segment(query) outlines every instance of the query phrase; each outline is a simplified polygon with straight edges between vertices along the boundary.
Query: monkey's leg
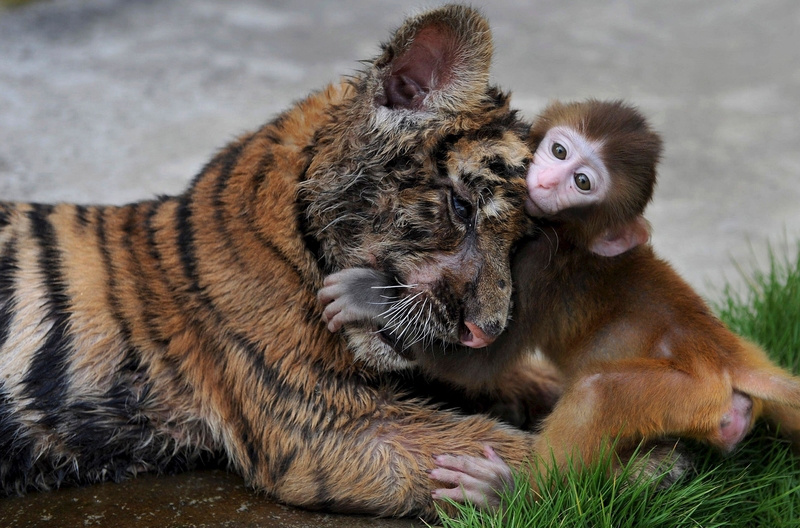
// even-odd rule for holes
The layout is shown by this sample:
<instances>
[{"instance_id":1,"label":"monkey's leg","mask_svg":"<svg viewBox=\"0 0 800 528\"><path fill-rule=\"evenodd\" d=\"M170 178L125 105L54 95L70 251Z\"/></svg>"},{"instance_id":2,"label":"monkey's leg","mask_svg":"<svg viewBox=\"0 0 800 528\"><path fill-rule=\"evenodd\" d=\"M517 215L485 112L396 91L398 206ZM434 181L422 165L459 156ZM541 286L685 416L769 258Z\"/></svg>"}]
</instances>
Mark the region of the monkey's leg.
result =
<instances>
[{"instance_id":1,"label":"monkey's leg","mask_svg":"<svg viewBox=\"0 0 800 528\"><path fill-rule=\"evenodd\" d=\"M616 439L625 444L643 439L652 439L670 435L700 438L717 444L723 420L733 403L733 391L723 376L710 372L695 372L691 374L678 370L669 361L648 359L629 359L602 365L594 372L581 377L571 384L551 415L545 419L543 430L536 443L535 451L546 468L554 466L564 469L570 456L576 465L594 463L601 448Z\"/></svg>"},{"instance_id":2,"label":"monkey's leg","mask_svg":"<svg viewBox=\"0 0 800 528\"><path fill-rule=\"evenodd\" d=\"M763 349L757 345L744 339L740 339L741 347L739 352L737 374L734 384L742 383L742 377L752 385L753 381L757 377L765 381L754 387L744 387L745 392L749 390L760 395L754 399L753 416L757 417L763 414L768 421L779 427L780 433L791 441L793 450L796 454L800 454L800 409L796 398L792 398L792 391L784 392L796 379L787 371L777 366ZM782 400L787 405L769 400Z\"/></svg>"},{"instance_id":3,"label":"monkey's leg","mask_svg":"<svg viewBox=\"0 0 800 528\"><path fill-rule=\"evenodd\" d=\"M792 444L792 449L795 454L800 455L800 409L793 408L771 402L763 402L763 414L767 420L778 427L781 435L789 439Z\"/></svg>"}]
</instances>

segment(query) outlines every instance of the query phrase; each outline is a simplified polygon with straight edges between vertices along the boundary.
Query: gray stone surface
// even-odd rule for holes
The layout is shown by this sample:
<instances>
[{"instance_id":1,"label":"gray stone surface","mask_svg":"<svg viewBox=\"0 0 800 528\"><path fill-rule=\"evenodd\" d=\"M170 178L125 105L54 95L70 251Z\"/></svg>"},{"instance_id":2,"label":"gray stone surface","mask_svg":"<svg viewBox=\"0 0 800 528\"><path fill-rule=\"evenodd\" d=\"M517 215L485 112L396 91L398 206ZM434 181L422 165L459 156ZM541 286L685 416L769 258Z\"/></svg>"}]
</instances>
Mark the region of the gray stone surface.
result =
<instances>
[{"instance_id":1,"label":"gray stone surface","mask_svg":"<svg viewBox=\"0 0 800 528\"><path fill-rule=\"evenodd\" d=\"M0 12L0 199L120 203L180 191L211 154L235 135L258 126L304 94L358 68L357 60L373 56L380 41L416 6L406 1L304 0L279 1L233 0L58 0ZM653 244L700 291L713 298L725 278L739 282L732 258L748 266L752 254L763 263L767 241L779 245L786 236L793 252L800 232L800 6L796 0L615 1L575 0L493 0L482 7L493 25L496 45L495 81L513 92L515 105L531 118L550 98L623 98L640 106L665 137L666 147L656 197L647 214L654 227Z\"/></svg>"}]
</instances>

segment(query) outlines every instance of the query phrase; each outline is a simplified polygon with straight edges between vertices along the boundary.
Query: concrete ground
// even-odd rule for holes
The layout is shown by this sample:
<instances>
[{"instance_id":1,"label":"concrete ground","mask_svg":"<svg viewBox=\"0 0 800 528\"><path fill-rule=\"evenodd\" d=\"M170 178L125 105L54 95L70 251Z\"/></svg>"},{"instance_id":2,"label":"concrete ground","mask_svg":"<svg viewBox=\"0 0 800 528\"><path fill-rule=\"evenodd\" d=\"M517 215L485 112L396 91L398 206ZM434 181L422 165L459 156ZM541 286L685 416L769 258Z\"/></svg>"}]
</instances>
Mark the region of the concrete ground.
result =
<instances>
[{"instance_id":1,"label":"concrete ground","mask_svg":"<svg viewBox=\"0 0 800 528\"><path fill-rule=\"evenodd\" d=\"M440 2L313 0L63 0L38 2L0 11L0 200L69 201L119 203L180 191L209 157L235 135L258 126L306 93L358 68L357 60L374 56L378 44L411 10ZM793 254L800 234L800 4L795 0L616 1L576 0L494 0L475 3L492 22L496 47L494 78L499 85L514 92L514 104L531 118L549 99L623 98L640 106L664 137L666 148L655 199L648 211L655 247L703 294L715 299L725 279L740 284L734 260L749 268L754 258L763 264L768 242L780 247L786 240ZM0 503L0 520L13 503Z\"/></svg>"}]
</instances>

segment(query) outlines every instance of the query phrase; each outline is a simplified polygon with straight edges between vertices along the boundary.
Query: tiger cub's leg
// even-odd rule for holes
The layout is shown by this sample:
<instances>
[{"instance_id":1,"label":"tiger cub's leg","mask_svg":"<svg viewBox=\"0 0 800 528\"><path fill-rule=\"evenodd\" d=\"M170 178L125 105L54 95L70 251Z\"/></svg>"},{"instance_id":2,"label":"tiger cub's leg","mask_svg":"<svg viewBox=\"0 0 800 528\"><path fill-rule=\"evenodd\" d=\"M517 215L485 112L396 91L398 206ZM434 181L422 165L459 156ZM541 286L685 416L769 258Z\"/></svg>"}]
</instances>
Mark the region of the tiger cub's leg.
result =
<instances>
[{"instance_id":1,"label":"tiger cub's leg","mask_svg":"<svg viewBox=\"0 0 800 528\"><path fill-rule=\"evenodd\" d=\"M414 401L408 402L383 402L378 416L371 416L349 421L343 418L336 419L336 426L315 431L313 436L304 438L301 430L286 431L271 439L263 454L265 462L250 473L249 484L267 491L280 500L307 508L385 516L412 516L435 521L436 515L432 493L443 484L431 480L429 473L434 467L434 457L445 452L457 452L476 456L482 453L485 445L490 445L513 467L521 467L532 450L532 436L484 417L464 416L451 412L436 410Z\"/></svg>"}]
</instances>

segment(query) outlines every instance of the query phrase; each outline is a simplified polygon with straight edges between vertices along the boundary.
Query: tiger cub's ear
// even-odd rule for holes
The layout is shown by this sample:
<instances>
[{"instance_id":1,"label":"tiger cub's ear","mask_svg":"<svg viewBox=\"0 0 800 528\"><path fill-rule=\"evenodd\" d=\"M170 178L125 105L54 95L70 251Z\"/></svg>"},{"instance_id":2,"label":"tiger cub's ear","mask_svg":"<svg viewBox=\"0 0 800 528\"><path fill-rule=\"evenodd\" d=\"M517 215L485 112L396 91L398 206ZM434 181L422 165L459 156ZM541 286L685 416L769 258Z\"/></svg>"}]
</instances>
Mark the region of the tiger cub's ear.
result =
<instances>
[{"instance_id":1,"label":"tiger cub's ear","mask_svg":"<svg viewBox=\"0 0 800 528\"><path fill-rule=\"evenodd\" d=\"M408 19L395 33L390 42L383 45L383 53L374 64L382 77L382 89L378 89L374 100L376 105L394 109L447 112L466 111L480 103L488 85L493 46L489 24L476 10L461 5L448 5Z\"/></svg>"}]
</instances>

